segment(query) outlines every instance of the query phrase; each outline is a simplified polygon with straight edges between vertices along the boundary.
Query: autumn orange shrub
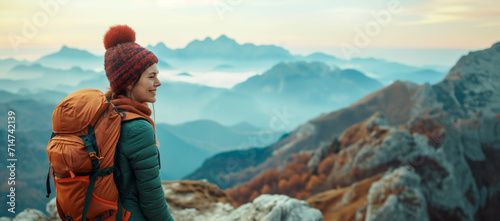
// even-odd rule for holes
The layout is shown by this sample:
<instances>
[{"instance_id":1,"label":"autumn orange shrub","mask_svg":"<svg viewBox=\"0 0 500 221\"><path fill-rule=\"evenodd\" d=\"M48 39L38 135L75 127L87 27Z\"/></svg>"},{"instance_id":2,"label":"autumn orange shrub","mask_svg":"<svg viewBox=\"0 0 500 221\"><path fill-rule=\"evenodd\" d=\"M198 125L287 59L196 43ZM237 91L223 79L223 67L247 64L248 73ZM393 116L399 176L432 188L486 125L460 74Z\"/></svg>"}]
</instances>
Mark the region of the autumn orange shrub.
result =
<instances>
[{"instance_id":1,"label":"autumn orange shrub","mask_svg":"<svg viewBox=\"0 0 500 221\"><path fill-rule=\"evenodd\" d=\"M307 164L311 158L311 156L307 154L298 155L294 154L290 156L293 160L285 165L283 172L279 172L275 169L271 169L263 172L258 176L243 185L224 190L235 201L238 206L251 201L261 194L283 194L300 199L304 199L310 196L310 190L306 190L306 185L309 183L316 185L321 182L317 176L312 183L310 182L312 169L307 168Z\"/></svg>"},{"instance_id":2,"label":"autumn orange shrub","mask_svg":"<svg viewBox=\"0 0 500 221\"><path fill-rule=\"evenodd\" d=\"M318 173L321 174L328 176L331 171L333 167L333 156L329 156L322 161L321 162L318 167Z\"/></svg>"},{"instance_id":3,"label":"autumn orange shrub","mask_svg":"<svg viewBox=\"0 0 500 221\"><path fill-rule=\"evenodd\" d=\"M291 185L289 185L287 180L285 179L281 179L279 182L278 187L279 185L279 192L277 193L285 193L289 192L289 186Z\"/></svg>"},{"instance_id":4,"label":"autumn orange shrub","mask_svg":"<svg viewBox=\"0 0 500 221\"><path fill-rule=\"evenodd\" d=\"M270 188L267 184L265 185L264 186L261 190L260 192L263 194L271 193L270 192Z\"/></svg>"},{"instance_id":5,"label":"autumn orange shrub","mask_svg":"<svg viewBox=\"0 0 500 221\"><path fill-rule=\"evenodd\" d=\"M311 191L313 190L320 184L320 180L317 176L313 175L307 183L306 188L307 191Z\"/></svg>"}]
</instances>

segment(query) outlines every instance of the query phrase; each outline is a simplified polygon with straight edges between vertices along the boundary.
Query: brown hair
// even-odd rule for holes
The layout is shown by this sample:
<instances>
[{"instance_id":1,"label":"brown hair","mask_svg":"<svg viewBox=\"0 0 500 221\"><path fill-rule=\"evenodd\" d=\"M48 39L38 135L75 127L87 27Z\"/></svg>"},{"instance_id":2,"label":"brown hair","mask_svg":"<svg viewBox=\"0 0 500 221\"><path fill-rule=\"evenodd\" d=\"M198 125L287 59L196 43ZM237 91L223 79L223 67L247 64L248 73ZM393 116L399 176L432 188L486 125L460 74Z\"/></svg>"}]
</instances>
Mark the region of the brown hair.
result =
<instances>
[{"instance_id":1,"label":"brown hair","mask_svg":"<svg viewBox=\"0 0 500 221\"><path fill-rule=\"evenodd\" d=\"M109 100L117 99L118 95L114 92L112 91L110 87L106 88L108 89L106 93L105 92L105 97Z\"/></svg>"}]
</instances>

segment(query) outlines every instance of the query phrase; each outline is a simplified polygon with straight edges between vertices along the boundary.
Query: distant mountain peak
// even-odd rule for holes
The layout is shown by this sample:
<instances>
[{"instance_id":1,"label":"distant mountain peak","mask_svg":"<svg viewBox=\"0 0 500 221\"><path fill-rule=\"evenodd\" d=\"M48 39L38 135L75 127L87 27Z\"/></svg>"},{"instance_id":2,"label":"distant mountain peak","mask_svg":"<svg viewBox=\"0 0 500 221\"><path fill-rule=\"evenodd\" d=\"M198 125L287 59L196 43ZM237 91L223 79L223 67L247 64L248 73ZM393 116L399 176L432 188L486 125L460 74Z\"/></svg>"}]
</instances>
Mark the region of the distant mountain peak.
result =
<instances>
[{"instance_id":1,"label":"distant mountain peak","mask_svg":"<svg viewBox=\"0 0 500 221\"><path fill-rule=\"evenodd\" d=\"M224 34L221 35L217 38L215 40L208 36L201 42L235 42L235 40L228 37Z\"/></svg>"},{"instance_id":2,"label":"distant mountain peak","mask_svg":"<svg viewBox=\"0 0 500 221\"><path fill-rule=\"evenodd\" d=\"M167 47L163 42L160 42L155 45L148 45L146 48L154 53L158 56L163 57L163 56L171 54L173 50Z\"/></svg>"},{"instance_id":3,"label":"distant mountain peak","mask_svg":"<svg viewBox=\"0 0 500 221\"><path fill-rule=\"evenodd\" d=\"M162 42L157 43L155 46L152 47L159 48L169 48Z\"/></svg>"},{"instance_id":4,"label":"distant mountain peak","mask_svg":"<svg viewBox=\"0 0 500 221\"><path fill-rule=\"evenodd\" d=\"M215 41L235 41L235 40L230 38L223 34L219 36Z\"/></svg>"},{"instance_id":5,"label":"distant mountain peak","mask_svg":"<svg viewBox=\"0 0 500 221\"><path fill-rule=\"evenodd\" d=\"M55 53L47 55L41 58L47 57L60 55L58 56L83 56L98 57L93 54L85 50L78 49L76 48L72 48L65 45L63 45L59 51Z\"/></svg>"},{"instance_id":6,"label":"distant mountain peak","mask_svg":"<svg viewBox=\"0 0 500 221\"><path fill-rule=\"evenodd\" d=\"M311 54L306 57L319 57L336 58L335 56L329 55L325 53L321 52L315 52Z\"/></svg>"},{"instance_id":7,"label":"distant mountain peak","mask_svg":"<svg viewBox=\"0 0 500 221\"><path fill-rule=\"evenodd\" d=\"M357 76L367 76L361 72L360 71L355 69L347 68L348 69L341 70L341 75L343 74L347 74Z\"/></svg>"},{"instance_id":8,"label":"distant mountain peak","mask_svg":"<svg viewBox=\"0 0 500 221\"><path fill-rule=\"evenodd\" d=\"M88 51L80 49L72 48L64 44L59 51L46 55L42 57L34 62L44 65L42 66L58 69L70 69L74 66L78 66L84 69L89 69L93 70L99 68L99 69L103 67L103 57L99 56L93 54Z\"/></svg>"},{"instance_id":9,"label":"distant mountain peak","mask_svg":"<svg viewBox=\"0 0 500 221\"><path fill-rule=\"evenodd\" d=\"M59 52L63 53L70 52L87 52L87 51L74 48L69 47L65 45L63 45L59 51Z\"/></svg>"},{"instance_id":10,"label":"distant mountain peak","mask_svg":"<svg viewBox=\"0 0 500 221\"><path fill-rule=\"evenodd\" d=\"M70 53L77 52L81 52L84 50L74 49L76 48L71 48L65 45L64 44L58 52L59 53Z\"/></svg>"},{"instance_id":11,"label":"distant mountain peak","mask_svg":"<svg viewBox=\"0 0 500 221\"><path fill-rule=\"evenodd\" d=\"M500 50L500 42L498 42L494 44L493 43L492 48L497 48L495 49Z\"/></svg>"},{"instance_id":12,"label":"distant mountain peak","mask_svg":"<svg viewBox=\"0 0 500 221\"><path fill-rule=\"evenodd\" d=\"M446 76L445 79L456 80L461 78L467 75L474 75L479 74L492 77L497 76L499 72L498 65L498 61L500 58L500 42L496 43L490 48L478 51L470 52L467 56L462 56L459 60Z\"/></svg>"},{"instance_id":13,"label":"distant mountain peak","mask_svg":"<svg viewBox=\"0 0 500 221\"><path fill-rule=\"evenodd\" d=\"M396 87L403 87L407 89L405 90L411 91L418 87L418 85L410 81L405 81L397 80L385 88Z\"/></svg>"},{"instance_id":14,"label":"distant mountain peak","mask_svg":"<svg viewBox=\"0 0 500 221\"><path fill-rule=\"evenodd\" d=\"M221 34L218 39L224 39L224 38L228 39L228 38L225 34Z\"/></svg>"},{"instance_id":15,"label":"distant mountain peak","mask_svg":"<svg viewBox=\"0 0 500 221\"><path fill-rule=\"evenodd\" d=\"M234 39L230 38L223 34L218 37L218 38L213 41L215 43L219 43L231 45L238 45L238 44Z\"/></svg>"}]
</instances>

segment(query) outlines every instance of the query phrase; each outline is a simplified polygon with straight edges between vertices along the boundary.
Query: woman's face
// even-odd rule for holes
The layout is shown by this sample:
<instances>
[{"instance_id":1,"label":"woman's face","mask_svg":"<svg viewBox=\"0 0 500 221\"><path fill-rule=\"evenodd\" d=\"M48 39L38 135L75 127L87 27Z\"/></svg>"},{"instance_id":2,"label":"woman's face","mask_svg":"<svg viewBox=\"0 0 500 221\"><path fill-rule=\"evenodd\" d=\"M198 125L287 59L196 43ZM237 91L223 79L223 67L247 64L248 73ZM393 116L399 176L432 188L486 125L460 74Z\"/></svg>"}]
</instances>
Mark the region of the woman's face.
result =
<instances>
[{"instance_id":1,"label":"woman's face","mask_svg":"<svg viewBox=\"0 0 500 221\"><path fill-rule=\"evenodd\" d=\"M130 99L135 100L141 103L149 102L150 103L154 103L156 100L156 93L157 87L161 86L161 82L159 81L158 76L159 71L156 64L153 64L141 74L140 78L134 86L132 85L127 86L126 91L127 89L127 95Z\"/></svg>"}]
</instances>

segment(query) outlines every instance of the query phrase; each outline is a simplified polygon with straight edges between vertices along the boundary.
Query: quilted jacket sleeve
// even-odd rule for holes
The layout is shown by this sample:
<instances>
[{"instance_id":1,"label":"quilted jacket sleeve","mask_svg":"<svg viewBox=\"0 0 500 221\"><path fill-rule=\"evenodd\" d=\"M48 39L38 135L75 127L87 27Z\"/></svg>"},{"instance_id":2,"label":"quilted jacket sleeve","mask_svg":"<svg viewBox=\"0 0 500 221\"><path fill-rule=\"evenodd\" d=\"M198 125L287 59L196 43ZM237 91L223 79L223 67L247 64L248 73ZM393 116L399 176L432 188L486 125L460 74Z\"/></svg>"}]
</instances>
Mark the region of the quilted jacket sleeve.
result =
<instances>
[{"instance_id":1,"label":"quilted jacket sleeve","mask_svg":"<svg viewBox=\"0 0 500 221\"><path fill-rule=\"evenodd\" d=\"M151 124L144 120L135 120L126 131L121 131L127 134L121 144L128 147L123 149L124 153L128 159L136 179L136 184L138 195L139 204L144 215L149 220L173 220L168 209L161 184L161 180L159 174L158 152L155 144L154 131Z\"/></svg>"}]
</instances>

